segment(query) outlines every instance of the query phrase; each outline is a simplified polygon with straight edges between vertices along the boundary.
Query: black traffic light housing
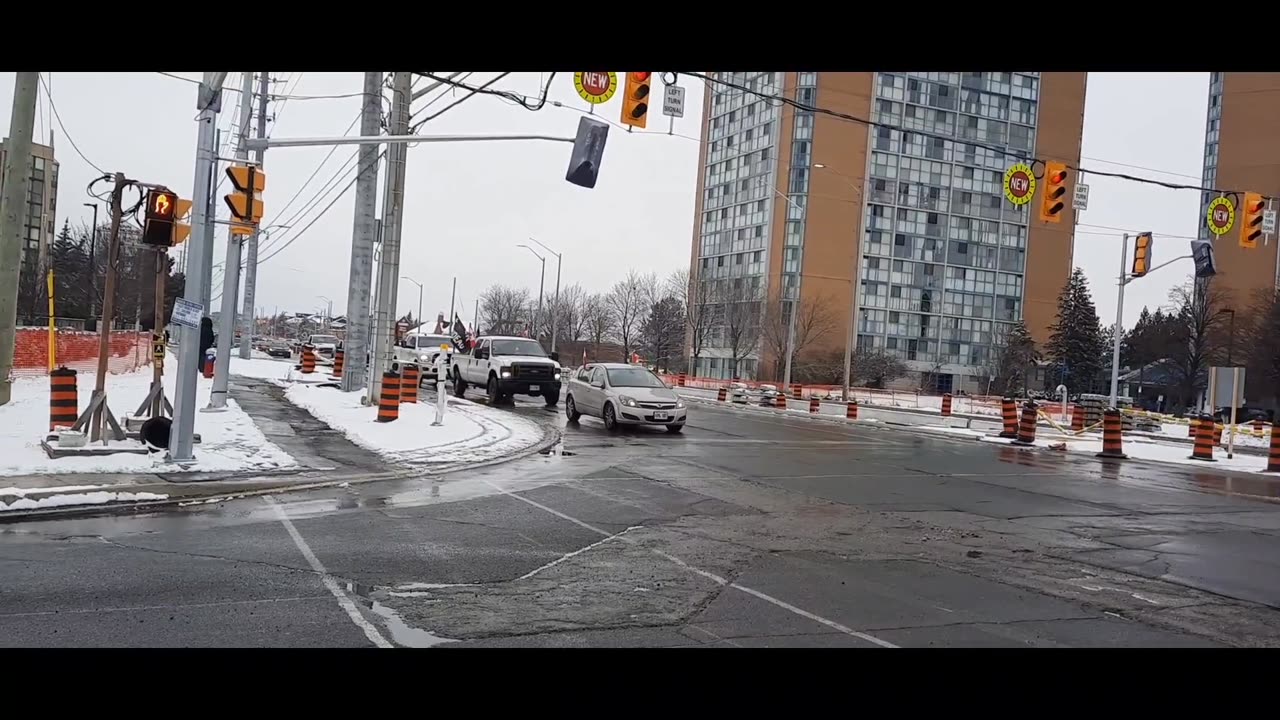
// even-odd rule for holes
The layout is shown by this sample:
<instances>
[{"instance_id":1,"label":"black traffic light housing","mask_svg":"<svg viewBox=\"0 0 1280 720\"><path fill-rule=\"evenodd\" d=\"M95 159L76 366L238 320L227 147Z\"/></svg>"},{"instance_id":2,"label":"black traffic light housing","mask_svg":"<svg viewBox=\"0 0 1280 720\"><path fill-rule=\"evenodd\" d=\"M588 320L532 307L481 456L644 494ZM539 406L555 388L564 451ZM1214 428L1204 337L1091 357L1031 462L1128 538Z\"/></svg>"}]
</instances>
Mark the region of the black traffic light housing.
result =
<instances>
[{"instance_id":1,"label":"black traffic light housing","mask_svg":"<svg viewBox=\"0 0 1280 720\"><path fill-rule=\"evenodd\" d=\"M565 180L573 184L587 188L594 188L597 181L609 128L608 124L584 115L580 120Z\"/></svg>"},{"instance_id":2,"label":"black traffic light housing","mask_svg":"<svg viewBox=\"0 0 1280 720\"><path fill-rule=\"evenodd\" d=\"M167 189L151 189L147 192L142 243L146 245L161 247L168 247L173 244L175 215L178 203L177 194Z\"/></svg>"},{"instance_id":3,"label":"black traffic light housing","mask_svg":"<svg viewBox=\"0 0 1280 720\"><path fill-rule=\"evenodd\" d=\"M1190 242L1196 278L1204 278L1216 275L1216 262L1211 241L1199 240L1194 240Z\"/></svg>"}]
</instances>

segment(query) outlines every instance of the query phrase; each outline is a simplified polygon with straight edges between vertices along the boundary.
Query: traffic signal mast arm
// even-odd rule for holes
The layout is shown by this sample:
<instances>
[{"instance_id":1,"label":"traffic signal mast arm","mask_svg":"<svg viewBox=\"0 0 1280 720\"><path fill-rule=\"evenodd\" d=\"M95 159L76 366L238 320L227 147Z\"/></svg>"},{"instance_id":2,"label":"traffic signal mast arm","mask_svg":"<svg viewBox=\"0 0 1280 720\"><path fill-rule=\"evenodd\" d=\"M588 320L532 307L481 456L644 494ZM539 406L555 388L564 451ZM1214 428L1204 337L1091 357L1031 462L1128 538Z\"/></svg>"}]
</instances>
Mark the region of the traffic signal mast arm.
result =
<instances>
[{"instance_id":1,"label":"traffic signal mast arm","mask_svg":"<svg viewBox=\"0 0 1280 720\"><path fill-rule=\"evenodd\" d=\"M1188 259L1193 259L1193 255L1187 255L1185 256L1180 256L1167 261L1161 264L1148 269L1145 275L1140 276L1126 275L1122 283L1126 285L1130 283L1178 261Z\"/></svg>"}]
</instances>

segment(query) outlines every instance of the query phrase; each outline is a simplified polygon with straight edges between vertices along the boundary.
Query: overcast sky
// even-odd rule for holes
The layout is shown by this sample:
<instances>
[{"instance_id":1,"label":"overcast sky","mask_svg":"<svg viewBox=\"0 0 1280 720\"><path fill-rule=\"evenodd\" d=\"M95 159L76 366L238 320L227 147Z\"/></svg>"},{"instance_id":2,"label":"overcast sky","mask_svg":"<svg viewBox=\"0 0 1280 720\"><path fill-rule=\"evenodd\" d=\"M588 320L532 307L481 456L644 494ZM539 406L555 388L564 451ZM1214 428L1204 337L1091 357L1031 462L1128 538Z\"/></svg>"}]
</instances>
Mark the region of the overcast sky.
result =
<instances>
[{"instance_id":1,"label":"overcast sky","mask_svg":"<svg viewBox=\"0 0 1280 720\"><path fill-rule=\"evenodd\" d=\"M579 283L591 291L602 291L632 268L665 274L688 263L692 234L702 83L686 79L686 115L668 136L668 120L654 112L647 132L630 134L611 128L599 183L592 191L565 183L568 145L536 142L425 144L409 149L401 273L427 285L422 307L427 317L448 309L450 277L457 276L460 313L469 319L477 294L493 282L538 287L539 261L519 245L532 236L564 254L563 284ZM51 73L51 97L66 132L52 115L48 94L42 90L35 131L46 144L52 128L61 169L57 225L90 219L84 187L102 170L169 186L186 197L193 186L195 84L156 73ZM260 266L257 304L267 310L315 311L331 297L336 315L345 312L354 191L348 192L320 214L354 176L353 145L338 148L293 203L288 204L325 158L330 148L280 148L267 151L266 224L292 224L268 241L263 257L284 246ZM1082 161L1084 167L1197 185L1202 162L1208 73L1090 73ZM1085 176L1092 194L1076 240L1075 261L1087 273L1104 323L1113 322L1120 232L1156 231L1155 262L1186 253L1186 238L1195 235L1199 215L1197 194L1109 178ZM543 134L572 136L587 105L575 93L571 73L560 73L552 82L549 105L536 113L494 97L476 96L423 125L422 134ZM318 97L360 93L361 73L279 73L274 92L293 97L274 108L270 132L275 138L343 135L359 113L359 97ZM1129 285L1124 324L1130 326L1143 305L1164 304L1168 290L1190 272L1189 260ZM494 86L535 96L544 75L516 72ZM418 309L418 287L401 282L399 312ZM0 107L10 108L14 74L0 74ZM227 92L220 127L229 129L239 93ZM546 291L549 297L555 282L555 257L547 255ZM602 107L601 117L616 123L620 105L616 99ZM215 264L224 261L226 233L218 231ZM434 103L427 115L454 101L452 93ZM227 87L239 88L239 73L231 73ZM9 112L0 112L6 136ZM471 79L486 80L494 75L480 72ZM193 79L200 73L173 73Z\"/></svg>"}]
</instances>

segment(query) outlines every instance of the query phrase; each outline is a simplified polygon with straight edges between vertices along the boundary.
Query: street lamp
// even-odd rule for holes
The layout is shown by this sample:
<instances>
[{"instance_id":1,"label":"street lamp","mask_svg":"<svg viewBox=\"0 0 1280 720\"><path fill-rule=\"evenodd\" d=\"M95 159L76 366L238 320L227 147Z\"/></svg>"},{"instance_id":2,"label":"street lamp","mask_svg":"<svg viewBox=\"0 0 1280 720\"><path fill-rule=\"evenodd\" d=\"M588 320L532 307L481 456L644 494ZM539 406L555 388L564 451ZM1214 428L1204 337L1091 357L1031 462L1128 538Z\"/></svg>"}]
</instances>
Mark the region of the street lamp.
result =
<instances>
[{"instance_id":1,"label":"street lamp","mask_svg":"<svg viewBox=\"0 0 1280 720\"><path fill-rule=\"evenodd\" d=\"M540 254L527 244L519 244L518 247L522 247L530 251L536 257L541 261L541 275L538 300L537 311L532 324L533 338L536 340L538 336L537 329L537 323L542 310L543 296L545 281L545 257Z\"/></svg>"},{"instance_id":2,"label":"street lamp","mask_svg":"<svg viewBox=\"0 0 1280 720\"><path fill-rule=\"evenodd\" d=\"M331 319L332 307L332 300L322 295L318 295L315 297L326 301L327 305L325 315L325 329L327 330Z\"/></svg>"},{"instance_id":3,"label":"street lamp","mask_svg":"<svg viewBox=\"0 0 1280 720\"><path fill-rule=\"evenodd\" d=\"M551 336L550 351L555 353L556 347L556 338L558 333L557 318L560 309L559 302L559 296L562 260L562 254L555 251L541 242L531 237L530 240L556 256L557 260L557 269L555 291L551 316Z\"/></svg>"},{"instance_id":4,"label":"street lamp","mask_svg":"<svg viewBox=\"0 0 1280 720\"><path fill-rule=\"evenodd\" d=\"M406 276L401 276L400 279L408 281L418 286L419 290L418 316L419 328L422 324L422 308L423 288L423 284Z\"/></svg>"},{"instance_id":5,"label":"street lamp","mask_svg":"<svg viewBox=\"0 0 1280 720\"><path fill-rule=\"evenodd\" d=\"M784 390L789 389L791 382L791 374L794 349L797 308L800 292L797 284L796 298L791 301L788 328L783 385ZM807 212L791 197L783 193L774 186L768 185L771 190L797 210L802 220L807 219ZM780 288L780 299L784 299L782 290L786 288ZM766 183L764 176L760 176L760 180Z\"/></svg>"},{"instance_id":6,"label":"street lamp","mask_svg":"<svg viewBox=\"0 0 1280 720\"><path fill-rule=\"evenodd\" d=\"M843 379L843 401L848 402L850 395L852 354L856 337L857 315L859 284L859 253L860 238L856 238L858 242L853 253L851 276L852 293L851 298L849 325L847 329ZM837 170L830 170L853 190L860 200L863 198L862 191ZM827 165L816 163L811 166L815 169L830 169ZM855 234L860 235L860 229L855 229Z\"/></svg>"}]
</instances>

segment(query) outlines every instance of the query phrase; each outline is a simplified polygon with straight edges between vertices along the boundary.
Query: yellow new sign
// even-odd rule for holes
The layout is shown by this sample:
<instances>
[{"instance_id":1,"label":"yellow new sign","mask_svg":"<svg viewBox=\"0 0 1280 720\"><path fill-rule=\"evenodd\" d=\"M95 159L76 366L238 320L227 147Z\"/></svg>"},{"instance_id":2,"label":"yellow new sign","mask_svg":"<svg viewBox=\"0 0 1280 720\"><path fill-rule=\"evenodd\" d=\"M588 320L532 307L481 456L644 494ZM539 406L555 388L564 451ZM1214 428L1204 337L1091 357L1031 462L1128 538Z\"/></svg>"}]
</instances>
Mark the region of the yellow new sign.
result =
<instances>
[{"instance_id":1,"label":"yellow new sign","mask_svg":"<svg viewBox=\"0 0 1280 720\"><path fill-rule=\"evenodd\" d=\"M1235 221L1235 208L1231 200L1225 197L1214 198L1207 208L1206 218L1208 229L1214 234L1220 236L1225 234L1231 230Z\"/></svg>"},{"instance_id":2,"label":"yellow new sign","mask_svg":"<svg viewBox=\"0 0 1280 720\"><path fill-rule=\"evenodd\" d=\"M618 82L617 74L613 72L575 72L574 77L574 86L579 95L587 102L593 105L604 103L611 99L617 90Z\"/></svg>"},{"instance_id":3,"label":"yellow new sign","mask_svg":"<svg viewBox=\"0 0 1280 720\"><path fill-rule=\"evenodd\" d=\"M1030 202L1034 195L1036 187L1036 180L1030 167L1023 163L1016 163L1007 170L1004 176L1003 188L1006 199L1016 206L1021 206Z\"/></svg>"}]
</instances>

